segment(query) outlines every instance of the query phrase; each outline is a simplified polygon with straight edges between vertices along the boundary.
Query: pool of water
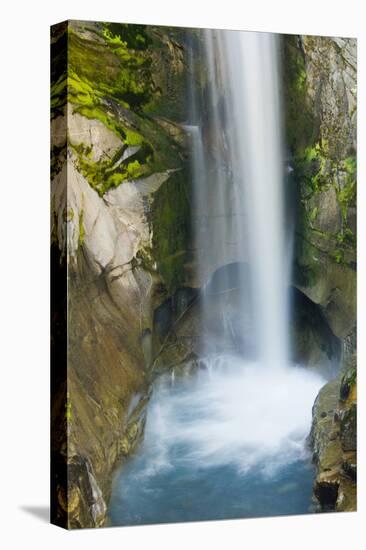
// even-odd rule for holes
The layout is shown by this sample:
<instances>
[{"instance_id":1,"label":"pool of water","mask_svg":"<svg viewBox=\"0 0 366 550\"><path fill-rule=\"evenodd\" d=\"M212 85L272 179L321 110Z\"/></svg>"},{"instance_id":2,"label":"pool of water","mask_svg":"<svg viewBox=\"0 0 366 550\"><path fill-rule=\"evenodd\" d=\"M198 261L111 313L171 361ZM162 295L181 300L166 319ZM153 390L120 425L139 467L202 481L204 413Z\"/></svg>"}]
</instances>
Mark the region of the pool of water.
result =
<instances>
[{"instance_id":1,"label":"pool of water","mask_svg":"<svg viewBox=\"0 0 366 550\"><path fill-rule=\"evenodd\" d=\"M302 368L293 368L270 372L233 357L208 359L204 368L194 375L161 377L155 385L148 409L144 439L138 449L116 473L109 510L111 525L129 525L258 517L309 513L312 509L312 485L314 472L306 446L306 437L310 429L312 404L324 380L320 375Z\"/></svg>"}]
</instances>

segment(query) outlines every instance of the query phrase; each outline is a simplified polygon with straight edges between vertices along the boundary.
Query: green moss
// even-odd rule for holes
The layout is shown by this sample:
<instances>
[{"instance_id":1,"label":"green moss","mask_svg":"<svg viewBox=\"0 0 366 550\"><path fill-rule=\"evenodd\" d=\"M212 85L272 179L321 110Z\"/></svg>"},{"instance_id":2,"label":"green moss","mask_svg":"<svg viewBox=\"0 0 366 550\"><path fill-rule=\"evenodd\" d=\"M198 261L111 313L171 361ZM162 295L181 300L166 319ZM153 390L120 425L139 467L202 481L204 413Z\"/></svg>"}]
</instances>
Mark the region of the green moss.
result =
<instances>
[{"instance_id":1,"label":"green moss","mask_svg":"<svg viewBox=\"0 0 366 550\"><path fill-rule=\"evenodd\" d=\"M126 178L126 176L124 174L120 173L115 173L108 177L107 182L106 188L108 189L114 187L118 187Z\"/></svg>"},{"instance_id":2,"label":"green moss","mask_svg":"<svg viewBox=\"0 0 366 550\"><path fill-rule=\"evenodd\" d=\"M347 157L341 164L341 168L346 174L344 187L337 189L337 198L342 211L342 215L344 223L347 223L347 217L348 207L356 207L356 184L357 166L355 157Z\"/></svg>"},{"instance_id":3,"label":"green moss","mask_svg":"<svg viewBox=\"0 0 366 550\"><path fill-rule=\"evenodd\" d=\"M343 379L343 380L347 379L348 384L351 390L356 383L357 381L357 370L355 366L354 368L350 369L349 374L348 372L346 377L346 374Z\"/></svg>"},{"instance_id":4,"label":"green moss","mask_svg":"<svg viewBox=\"0 0 366 550\"><path fill-rule=\"evenodd\" d=\"M72 404L71 402L69 393L67 393L67 400L65 404L65 418L68 424L71 424L73 419L72 408Z\"/></svg>"},{"instance_id":5,"label":"green moss","mask_svg":"<svg viewBox=\"0 0 366 550\"><path fill-rule=\"evenodd\" d=\"M338 233L337 238L338 243L342 245L349 245L353 248L356 244L356 236L352 231L351 229L347 228L345 228L343 232Z\"/></svg>"},{"instance_id":6,"label":"green moss","mask_svg":"<svg viewBox=\"0 0 366 550\"><path fill-rule=\"evenodd\" d=\"M337 248L329 253L329 255L336 263L340 264L344 263L344 251L343 249Z\"/></svg>"},{"instance_id":7,"label":"green moss","mask_svg":"<svg viewBox=\"0 0 366 550\"><path fill-rule=\"evenodd\" d=\"M128 179L135 179L156 172L179 167L182 163L181 149L160 126L142 112L143 105L149 101L152 88L152 75L150 65L150 39L144 26L104 24L102 30L94 29L94 33L98 34L98 41L80 35L76 30L68 29L68 98L73 110L86 118L98 120L117 135L125 147L130 146L139 147L138 152L122 163L117 163L117 158L104 160L97 163L92 162L90 151L85 150L85 145L77 146L71 144L76 155L78 168L87 179L90 185L101 195L111 188L116 187Z\"/></svg>"},{"instance_id":8,"label":"green moss","mask_svg":"<svg viewBox=\"0 0 366 550\"><path fill-rule=\"evenodd\" d=\"M290 35L285 35L283 41L283 54L284 104L286 105L285 118L285 132L287 139L288 146L292 155L296 157L300 151L313 146L318 138L318 126L314 118L313 112L309 104L307 94L307 77L304 57L298 46L298 37Z\"/></svg>"},{"instance_id":9,"label":"green moss","mask_svg":"<svg viewBox=\"0 0 366 550\"><path fill-rule=\"evenodd\" d=\"M314 207L311 211L309 215L309 220L312 222L316 220L319 210L319 208L318 207Z\"/></svg>"},{"instance_id":10,"label":"green moss","mask_svg":"<svg viewBox=\"0 0 366 550\"><path fill-rule=\"evenodd\" d=\"M69 143L70 147L73 151L76 157L76 165L81 174L86 178L89 183L101 196L110 189L117 187L126 180L132 180L150 174L150 165L144 161L150 156L150 151L149 147L143 148L133 156L120 163L117 162L123 153L124 148L116 152L112 159L108 159L96 162L93 162L91 158L91 148L82 143L76 145Z\"/></svg>"},{"instance_id":11,"label":"green moss","mask_svg":"<svg viewBox=\"0 0 366 550\"><path fill-rule=\"evenodd\" d=\"M145 50L151 44L151 40L146 31L146 26L144 25L127 24L117 23L103 23L103 35L109 43L116 44L121 44L125 47L131 48L137 50Z\"/></svg>"},{"instance_id":12,"label":"green moss","mask_svg":"<svg viewBox=\"0 0 366 550\"><path fill-rule=\"evenodd\" d=\"M105 40L105 44L83 38L69 28L68 55L69 69L72 73L71 80L77 75L77 82L72 82L73 90L70 94L70 101L83 105L97 105L101 103L103 98L112 98L122 103L125 107L140 110L143 104L150 100L151 92L151 76L148 71L149 57L146 52L129 48L127 43L116 35L112 35L108 29L104 31L103 36Z\"/></svg>"},{"instance_id":13,"label":"green moss","mask_svg":"<svg viewBox=\"0 0 366 550\"><path fill-rule=\"evenodd\" d=\"M138 160L137 160L130 162L127 166L127 172L129 176L133 179L137 178L141 175L142 171L141 166Z\"/></svg>"},{"instance_id":14,"label":"green moss","mask_svg":"<svg viewBox=\"0 0 366 550\"><path fill-rule=\"evenodd\" d=\"M298 151L294 158L295 172L295 176L298 183L306 192L305 198L308 199L313 195L325 189L327 186L336 184L337 165L328 158L327 154L328 150L327 146L327 142L322 140L314 145L307 147L301 151Z\"/></svg>"},{"instance_id":15,"label":"green moss","mask_svg":"<svg viewBox=\"0 0 366 550\"><path fill-rule=\"evenodd\" d=\"M351 178L355 178L357 169L357 164L356 157L352 156L351 157L347 157L343 162L343 166L346 171Z\"/></svg>"},{"instance_id":16,"label":"green moss","mask_svg":"<svg viewBox=\"0 0 366 550\"><path fill-rule=\"evenodd\" d=\"M184 275L185 251L189 248L188 244L190 235L190 209L188 200L187 185L187 174L185 170L174 174L169 179L159 190L156 194L154 203L153 216L153 240L152 249L157 265L158 270L168 289L171 293L184 282Z\"/></svg>"},{"instance_id":17,"label":"green moss","mask_svg":"<svg viewBox=\"0 0 366 550\"><path fill-rule=\"evenodd\" d=\"M77 145L70 143L78 170L101 196L107 191L130 181L158 172L183 167L184 152L181 146L169 136L166 130L142 110L151 101L152 75L150 63L149 38L144 29L137 26L106 24L99 33L98 42L80 36L72 30L69 34L69 64L68 97L74 111L90 119L98 120L117 135L123 144L113 157L93 162L91 148L82 143ZM187 188L188 177L184 169L171 175L155 194L151 217L153 239L152 250L139 257L145 268L160 273L166 288L172 291L184 281L185 254L188 247L190 224L189 220L190 210ZM82 210L79 214L79 246L83 244L85 237ZM133 155L121 162L122 157L128 146L139 148Z\"/></svg>"},{"instance_id":18,"label":"green moss","mask_svg":"<svg viewBox=\"0 0 366 550\"><path fill-rule=\"evenodd\" d=\"M126 128L124 131L125 133L125 143L129 145L130 146L135 146L142 145L144 141L142 135L137 132Z\"/></svg>"}]
</instances>

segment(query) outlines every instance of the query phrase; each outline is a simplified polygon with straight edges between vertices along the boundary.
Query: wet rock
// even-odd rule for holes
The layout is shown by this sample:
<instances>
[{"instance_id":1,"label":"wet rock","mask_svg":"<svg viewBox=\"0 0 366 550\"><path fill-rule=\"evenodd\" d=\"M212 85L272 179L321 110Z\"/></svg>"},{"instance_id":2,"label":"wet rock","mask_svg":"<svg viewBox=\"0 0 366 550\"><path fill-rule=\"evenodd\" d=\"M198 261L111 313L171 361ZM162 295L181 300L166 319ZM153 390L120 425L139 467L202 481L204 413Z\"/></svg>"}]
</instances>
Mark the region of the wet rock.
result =
<instances>
[{"instance_id":1,"label":"wet rock","mask_svg":"<svg viewBox=\"0 0 366 550\"><path fill-rule=\"evenodd\" d=\"M103 123L98 120L91 120L75 112L69 103L67 116L68 134L70 145L76 147L81 146L90 151L90 158L95 162L97 162L112 158L117 151L122 148L123 142L118 138L116 134L106 127Z\"/></svg>"},{"instance_id":2,"label":"wet rock","mask_svg":"<svg viewBox=\"0 0 366 550\"><path fill-rule=\"evenodd\" d=\"M314 487L314 494L317 499L321 504L323 510L332 510L335 508L338 497L339 485L339 481L337 476L337 472L324 472L318 475Z\"/></svg>"},{"instance_id":3,"label":"wet rock","mask_svg":"<svg viewBox=\"0 0 366 550\"><path fill-rule=\"evenodd\" d=\"M346 478L342 478L339 485L338 494L336 505L336 510L340 512L352 512L356 511L357 505L357 486L355 482Z\"/></svg>"},{"instance_id":4,"label":"wet rock","mask_svg":"<svg viewBox=\"0 0 366 550\"><path fill-rule=\"evenodd\" d=\"M313 452L313 460L317 468L317 472L314 484L314 494L322 510L351 511L356 509L357 457L356 452L357 439L356 434L356 412L355 393L349 386L353 387L356 383L355 378L355 355L346 364L346 372L341 372L337 378L323 387L319 393L313 407L313 419L309 442Z\"/></svg>"},{"instance_id":5,"label":"wet rock","mask_svg":"<svg viewBox=\"0 0 366 550\"><path fill-rule=\"evenodd\" d=\"M296 220L294 284L316 304L320 306L334 335L342 339L354 328L356 313L356 253L355 222L356 210L356 41L352 39L335 39L323 37L285 37L285 75L287 135L294 168L292 180L298 206Z\"/></svg>"},{"instance_id":6,"label":"wet rock","mask_svg":"<svg viewBox=\"0 0 366 550\"><path fill-rule=\"evenodd\" d=\"M357 457L356 452L344 452L343 455L342 470L347 477L349 477L352 481L356 482L357 480Z\"/></svg>"},{"instance_id":7,"label":"wet rock","mask_svg":"<svg viewBox=\"0 0 366 550\"><path fill-rule=\"evenodd\" d=\"M308 297L297 289L293 288L291 297L291 301L293 306L293 317L291 325L292 357L295 362L303 365L328 367L331 371L333 365L339 361L341 353L341 341L334 335L325 318L321 307L312 302Z\"/></svg>"},{"instance_id":8,"label":"wet rock","mask_svg":"<svg viewBox=\"0 0 366 550\"><path fill-rule=\"evenodd\" d=\"M357 447L357 407L355 403L354 403L342 413L340 424L340 435L342 446L343 451L355 451Z\"/></svg>"},{"instance_id":9,"label":"wet rock","mask_svg":"<svg viewBox=\"0 0 366 550\"><path fill-rule=\"evenodd\" d=\"M152 349L153 311L178 288L188 272L185 267L189 222L183 129L159 111L160 105L151 105L152 71L159 80L162 93L167 94L166 68L171 58L177 63L169 69L180 73L175 81L169 80L169 90L180 100L185 97L182 91L183 51L176 39L174 46L165 29L154 28L154 44L160 52L151 66L140 61L151 60L148 48L151 41L142 28L135 29L147 48L130 49L123 62L118 57L121 48L110 47L101 25L90 22L72 22L53 32L53 48L67 47L70 80L69 93L59 96L58 79L63 75L54 75L52 126L53 169L52 174L52 253L54 270L69 294L54 314L59 324L70 319L67 342L68 391L58 389L54 398L52 451L62 472L70 468L70 476L58 479L52 493L54 503L53 518L60 524L74 528L102 526L106 518L106 506L110 493L112 472L123 456L129 454L140 439L144 424L143 403L148 394ZM63 345L66 350L66 336L55 332L53 341L57 343L55 357ZM137 75L140 83L127 91L128 99L121 100L121 91ZM132 408L130 403L135 395L142 396ZM123 83L117 79L123 64L123 74ZM145 114L142 103L151 114ZM161 115L165 120L153 121Z\"/></svg>"},{"instance_id":10,"label":"wet rock","mask_svg":"<svg viewBox=\"0 0 366 550\"><path fill-rule=\"evenodd\" d=\"M357 374L356 369L356 357L357 356L353 355L349 362L349 366L341 380L340 393L340 400L345 403L348 399L355 400L356 398L355 392L356 386L356 378Z\"/></svg>"},{"instance_id":11,"label":"wet rock","mask_svg":"<svg viewBox=\"0 0 366 550\"><path fill-rule=\"evenodd\" d=\"M325 454L328 448L331 434L337 424L334 419L334 414L328 413L337 408L339 396L340 381L337 379L328 383L320 390L313 407L313 421L310 436L310 443L314 453L314 459L317 463L324 459ZM329 464L329 458L325 460Z\"/></svg>"}]
</instances>

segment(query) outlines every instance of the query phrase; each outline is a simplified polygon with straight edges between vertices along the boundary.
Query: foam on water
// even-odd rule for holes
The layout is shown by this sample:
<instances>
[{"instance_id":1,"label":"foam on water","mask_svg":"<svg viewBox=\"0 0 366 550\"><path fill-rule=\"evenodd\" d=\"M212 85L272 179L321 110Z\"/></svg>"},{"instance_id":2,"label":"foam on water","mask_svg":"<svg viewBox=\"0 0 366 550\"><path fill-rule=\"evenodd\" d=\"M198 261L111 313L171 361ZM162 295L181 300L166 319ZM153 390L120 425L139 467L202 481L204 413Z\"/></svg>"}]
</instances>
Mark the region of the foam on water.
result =
<instances>
[{"instance_id":1,"label":"foam on water","mask_svg":"<svg viewBox=\"0 0 366 550\"><path fill-rule=\"evenodd\" d=\"M278 469L290 463L304 458L306 454L305 440L309 432L312 404L324 380L319 374L302 368L263 370L256 364L246 363L238 356L208 358L204 360L206 368L200 370L198 376L176 377L172 387L171 377L163 377L156 388L149 409L144 441L141 451L146 456L144 468L139 471L139 475L155 475L159 469L174 468L182 461L190 464L192 469L208 468L228 464L234 465L241 474L259 465L262 474L267 476L274 475Z\"/></svg>"}]
</instances>

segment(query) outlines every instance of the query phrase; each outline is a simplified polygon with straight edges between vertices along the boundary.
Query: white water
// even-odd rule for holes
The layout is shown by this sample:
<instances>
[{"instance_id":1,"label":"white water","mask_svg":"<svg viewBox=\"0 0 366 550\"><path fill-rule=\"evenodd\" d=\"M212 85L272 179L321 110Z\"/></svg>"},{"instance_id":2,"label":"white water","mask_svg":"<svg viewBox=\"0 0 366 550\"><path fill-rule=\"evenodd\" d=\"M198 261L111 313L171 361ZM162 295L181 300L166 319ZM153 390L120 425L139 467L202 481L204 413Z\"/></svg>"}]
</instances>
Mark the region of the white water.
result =
<instances>
[{"instance_id":1,"label":"white water","mask_svg":"<svg viewBox=\"0 0 366 550\"><path fill-rule=\"evenodd\" d=\"M201 370L196 378L190 374L176 379L173 388L168 377L162 379L156 389L150 407L141 454L145 455L144 466L139 472L139 476L151 476L161 471L184 467L192 470L226 466L234 466L239 475L244 475L252 468L266 477L273 476L282 467L305 458L307 454L305 442L310 426L312 405L318 392L324 381L317 373L301 368L274 370L260 369L258 364L246 363L240 358L233 356L218 356L201 360ZM176 449L181 449L177 454Z\"/></svg>"},{"instance_id":2,"label":"white water","mask_svg":"<svg viewBox=\"0 0 366 550\"><path fill-rule=\"evenodd\" d=\"M203 288L220 257L222 264L243 260L249 267L249 276L240 280L239 306L244 312L248 307L248 293L251 298L253 312L251 322L254 328L256 353L255 362L249 363L245 355L211 359L206 346L206 367L211 374L196 382L189 391L170 395L168 390L154 407L163 433L159 443L166 449L178 442L185 443L191 450L186 457L206 466L215 463L235 463L242 472L259 463L268 471L302 457L305 452L305 439L310 429L312 404L324 380L319 375L289 364L289 334L290 328L288 290L290 279L292 232L286 225L284 184L285 180L280 92L279 44L275 35L265 33L212 31L204 31L204 46L209 86L205 99L191 95L194 126L188 128L192 135L195 213L197 217L195 237L198 251L199 275ZM208 320L211 311L203 294L203 319ZM197 412L185 420L181 422L180 416L185 409ZM149 429L158 438L157 426L152 418ZM200 111L206 111L209 116L199 118Z\"/></svg>"},{"instance_id":3,"label":"white water","mask_svg":"<svg viewBox=\"0 0 366 550\"><path fill-rule=\"evenodd\" d=\"M208 85L205 99L191 93L191 108L194 125L187 127L191 136L194 188L195 241L198 259L198 275L203 288L208 281L210 274L219 267L234 262L245 262L249 267L250 288L248 293L248 273L243 272L247 279L241 281L240 306L243 312L249 310L248 294L252 297L250 306L254 312L252 323L256 337L254 344L258 358L263 366L281 368L287 365L289 353L288 331L289 323L288 288L290 275L292 231L285 227L284 188L284 164L277 38L273 35L264 33L208 31L204 32L204 53L207 67ZM203 302L203 318L208 309Z\"/></svg>"},{"instance_id":4,"label":"white water","mask_svg":"<svg viewBox=\"0 0 366 550\"><path fill-rule=\"evenodd\" d=\"M228 79L231 91L232 120L236 131L235 139L237 148L234 168L248 220L247 233L241 236L248 241L253 296L256 315L256 329L260 359L265 366L272 368L285 366L288 360L289 345L287 336L289 329L287 290L289 283L289 274L287 269L284 198L284 159L282 143L282 127L279 82L278 46L276 36L271 34L249 32L243 33L230 32L225 34L226 53L228 61Z\"/></svg>"}]
</instances>

